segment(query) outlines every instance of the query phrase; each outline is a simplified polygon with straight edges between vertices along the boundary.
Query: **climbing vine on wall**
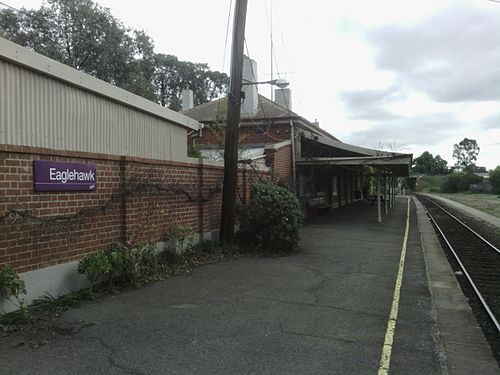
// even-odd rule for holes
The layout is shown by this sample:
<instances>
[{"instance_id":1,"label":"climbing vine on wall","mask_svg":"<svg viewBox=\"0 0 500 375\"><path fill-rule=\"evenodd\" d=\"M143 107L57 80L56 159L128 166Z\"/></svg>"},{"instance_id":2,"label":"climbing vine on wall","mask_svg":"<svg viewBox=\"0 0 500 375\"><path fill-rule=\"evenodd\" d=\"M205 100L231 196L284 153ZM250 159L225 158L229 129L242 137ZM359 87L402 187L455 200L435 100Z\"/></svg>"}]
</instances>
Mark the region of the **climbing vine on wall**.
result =
<instances>
[{"instance_id":1,"label":"climbing vine on wall","mask_svg":"<svg viewBox=\"0 0 500 375\"><path fill-rule=\"evenodd\" d=\"M193 185L173 184L165 183L163 177L159 174L152 171L134 174L118 187L115 191L111 193L110 197L97 206L89 206L83 207L73 213L64 214L49 216L43 216L38 214L36 209L25 208L22 204L18 204L18 208L9 208L0 215L0 225L10 219L10 224L14 225L19 224L30 224L35 226L39 229L41 234L47 234L64 231L70 232L74 225L84 219L89 218L101 213L105 213L113 203L121 202L130 197L140 196L146 193L156 193L178 195L184 196L187 203L204 203L208 202L217 194L222 190L222 181L218 181L212 186L208 188L206 194L200 194L194 191Z\"/></svg>"}]
</instances>

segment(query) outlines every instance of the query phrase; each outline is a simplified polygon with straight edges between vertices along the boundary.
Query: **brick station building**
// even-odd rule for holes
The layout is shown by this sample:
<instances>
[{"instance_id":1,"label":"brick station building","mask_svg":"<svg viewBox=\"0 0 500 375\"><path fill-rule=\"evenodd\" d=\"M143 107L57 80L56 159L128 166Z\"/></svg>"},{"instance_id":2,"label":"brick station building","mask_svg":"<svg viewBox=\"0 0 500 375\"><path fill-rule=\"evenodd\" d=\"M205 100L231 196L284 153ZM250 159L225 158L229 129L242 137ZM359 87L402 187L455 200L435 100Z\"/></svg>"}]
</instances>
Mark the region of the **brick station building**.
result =
<instances>
[{"instance_id":1,"label":"brick station building","mask_svg":"<svg viewBox=\"0 0 500 375\"><path fill-rule=\"evenodd\" d=\"M290 89L275 89L275 102L259 94L256 85L243 85L243 98L239 131L240 137L240 153L239 158L241 162L267 166L283 185L296 192L306 214L316 212L318 208L334 208L346 205L369 195L380 195L382 191L376 192L376 178L383 178L382 184L386 187L383 192L392 196L386 200L390 203L395 193L395 183L398 176L405 177L409 175L411 165L412 155L365 148L345 143L321 128L317 122L312 122L292 111L292 99ZM205 125L201 130L190 133L188 142L191 147L198 147L205 156L214 160L223 160L223 129L227 106L227 98L221 99L195 107L190 107L192 93L185 91L183 101L185 109L182 113ZM243 82L258 82L256 62L245 56L243 68Z\"/></svg>"}]
</instances>

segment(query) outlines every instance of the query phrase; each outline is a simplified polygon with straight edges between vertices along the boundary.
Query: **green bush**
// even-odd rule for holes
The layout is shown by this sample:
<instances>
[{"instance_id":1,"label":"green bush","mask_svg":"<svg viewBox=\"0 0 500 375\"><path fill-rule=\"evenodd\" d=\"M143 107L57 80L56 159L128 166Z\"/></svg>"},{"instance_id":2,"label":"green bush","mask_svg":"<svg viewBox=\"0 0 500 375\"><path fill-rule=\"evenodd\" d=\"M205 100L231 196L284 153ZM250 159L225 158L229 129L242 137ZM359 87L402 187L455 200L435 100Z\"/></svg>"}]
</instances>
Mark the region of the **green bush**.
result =
<instances>
[{"instance_id":1,"label":"green bush","mask_svg":"<svg viewBox=\"0 0 500 375\"><path fill-rule=\"evenodd\" d=\"M183 253L186 249L186 248L191 246L192 239L195 233L194 229L188 225L175 225L167 231L167 232L162 238L169 243L171 250L179 253Z\"/></svg>"},{"instance_id":2,"label":"green bush","mask_svg":"<svg viewBox=\"0 0 500 375\"><path fill-rule=\"evenodd\" d=\"M9 265L5 265L0 272L0 297L4 297L11 302L21 310L24 310L25 306L25 303L21 296L26 294L26 288L25 283L18 275Z\"/></svg>"},{"instance_id":3,"label":"green bush","mask_svg":"<svg viewBox=\"0 0 500 375\"><path fill-rule=\"evenodd\" d=\"M284 252L291 252L296 246L299 240L298 231L300 225L302 221L302 214L298 200L293 193L270 182L264 183L260 182L252 185L252 194L248 205L240 210L240 225L241 229L238 236L246 245L255 246L259 249L267 251Z\"/></svg>"},{"instance_id":4,"label":"green bush","mask_svg":"<svg viewBox=\"0 0 500 375\"><path fill-rule=\"evenodd\" d=\"M89 289L91 292L96 283L101 276L105 276L109 277L109 282L111 286L115 280L120 284L124 285L131 284L137 285L144 281L152 280L158 277L160 270L160 264L158 255L155 247L149 243L144 243L131 246L123 244L115 244L109 252L100 251L90 255L81 260L78 265L78 273L86 275L90 284Z\"/></svg>"},{"instance_id":5,"label":"green bush","mask_svg":"<svg viewBox=\"0 0 500 375\"><path fill-rule=\"evenodd\" d=\"M124 260L123 253L120 251L115 249L108 253L107 254L108 260L110 264L109 275L109 282L110 286L112 285L114 280L121 277L123 273L124 265Z\"/></svg>"},{"instance_id":6,"label":"green bush","mask_svg":"<svg viewBox=\"0 0 500 375\"><path fill-rule=\"evenodd\" d=\"M98 280L101 276L109 274L111 272L112 268L111 264L107 255L104 251L99 251L87 256L79 261L77 269L77 272L86 276L89 282L89 290L91 291Z\"/></svg>"},{"instance_id":7,"label":"green bush","mask_svg":"<svg viewBox=\"0 0 500 375\"><path fill-rule=\"evenodd\" d=\"M148 281L157 277L159 272L159 258L155 247L150 242L129 246L121 244L115 244L112 250L120 253L123 261L122 265L121 274L119 277L120 281L124 284L132 284L137 285L144 281Z\"/></svg>"},{"instance_id":8,"label":"green bush","mask_svg":"<svg viewBox=\"0 0 500 375\"><path fill-rule=\"evenodd\" d=\"M469 190L471 184L479 183L482 179L482 178L471 173L460 172L456 172L448 176L442 185L441 190L446 193L451 193L464 192Z\"/></svg>"},{"instance_id":9,"label":"green bush","mask_svg":"<svg viewBox=\"0 0 500 375\"><path fill-rule=\"evenodd\" d=\"M31 321L31 314L30 316L25 300L20 296L26 294L26 288L25 283L10 266L6 265L0 271L0 296L10 301L19 310L8 313L0 312L0 325L21 324Z\"/></svg>"},{"instance_id":10,"label":"green bush","mask_svg":"<svg viewBox=\"0 0 500 375\"><path fill-rule=\"evenodd\" d=\"M493 194L500 194L500 166L497 166L494 170L490 171L489 176L490 186L491 184Z\"/></svg>"}]
</instances>

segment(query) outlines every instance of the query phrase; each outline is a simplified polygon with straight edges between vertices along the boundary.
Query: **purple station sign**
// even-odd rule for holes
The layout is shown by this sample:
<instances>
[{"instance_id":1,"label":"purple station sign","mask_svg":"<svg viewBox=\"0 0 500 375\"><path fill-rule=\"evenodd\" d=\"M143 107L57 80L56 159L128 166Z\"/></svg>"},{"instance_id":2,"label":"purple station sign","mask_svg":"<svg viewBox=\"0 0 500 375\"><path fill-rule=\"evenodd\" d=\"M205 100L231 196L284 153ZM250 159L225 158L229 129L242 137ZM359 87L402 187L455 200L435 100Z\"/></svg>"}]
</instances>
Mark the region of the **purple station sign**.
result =
<instances>
[{"instance_id":1,"label":"purple station sign","mask_svg":"<svg viewBox=\"0 0 500 375\"><path fill-rule=\"evenodd\" d=\"M75 163L51 161L35 160L33 166L34 180L34 191L92 191L96 189L97 185L96 164L91 164Z\"/></svg>"}]
</instances>

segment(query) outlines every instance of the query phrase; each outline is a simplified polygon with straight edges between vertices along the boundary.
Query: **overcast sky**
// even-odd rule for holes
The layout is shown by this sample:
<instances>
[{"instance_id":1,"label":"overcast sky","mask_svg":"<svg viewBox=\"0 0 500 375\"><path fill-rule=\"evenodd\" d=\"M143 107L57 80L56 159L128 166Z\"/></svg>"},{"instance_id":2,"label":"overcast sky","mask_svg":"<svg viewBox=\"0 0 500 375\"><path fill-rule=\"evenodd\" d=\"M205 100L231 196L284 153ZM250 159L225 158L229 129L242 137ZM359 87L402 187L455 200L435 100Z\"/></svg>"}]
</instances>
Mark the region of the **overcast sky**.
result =
<instances>
[{"instance_id":1,"label":"overcast sky","mask_svg":"<svg viewBox=\"0 0 500 375\"><path fill-rule=\"evenodd\" d=\"M322 127L343 141L363 146L413 153L415 157L427 150L444 158L452 165L452 146L466 137L476 139L481 149L477 164L491 168L500 165L500 3L486 0L333 0L329 1L249 0L246 37L249 56L257 61L259 79L270 79L271 63L270 35L272 26L275 51L274 74L278 72L291 83L293 110L311 121L317 119ZM211 69L229 71L230 39L224 56L230 0L139 1L96 0L129 26L146 30L154 40L157 52L172 54L184 60L209 63ZM41 0L5 0L8 4L16 7L39 8ZM270 88L260 87L261 93L269 97Z\"/></svg>"}]
</instances>

